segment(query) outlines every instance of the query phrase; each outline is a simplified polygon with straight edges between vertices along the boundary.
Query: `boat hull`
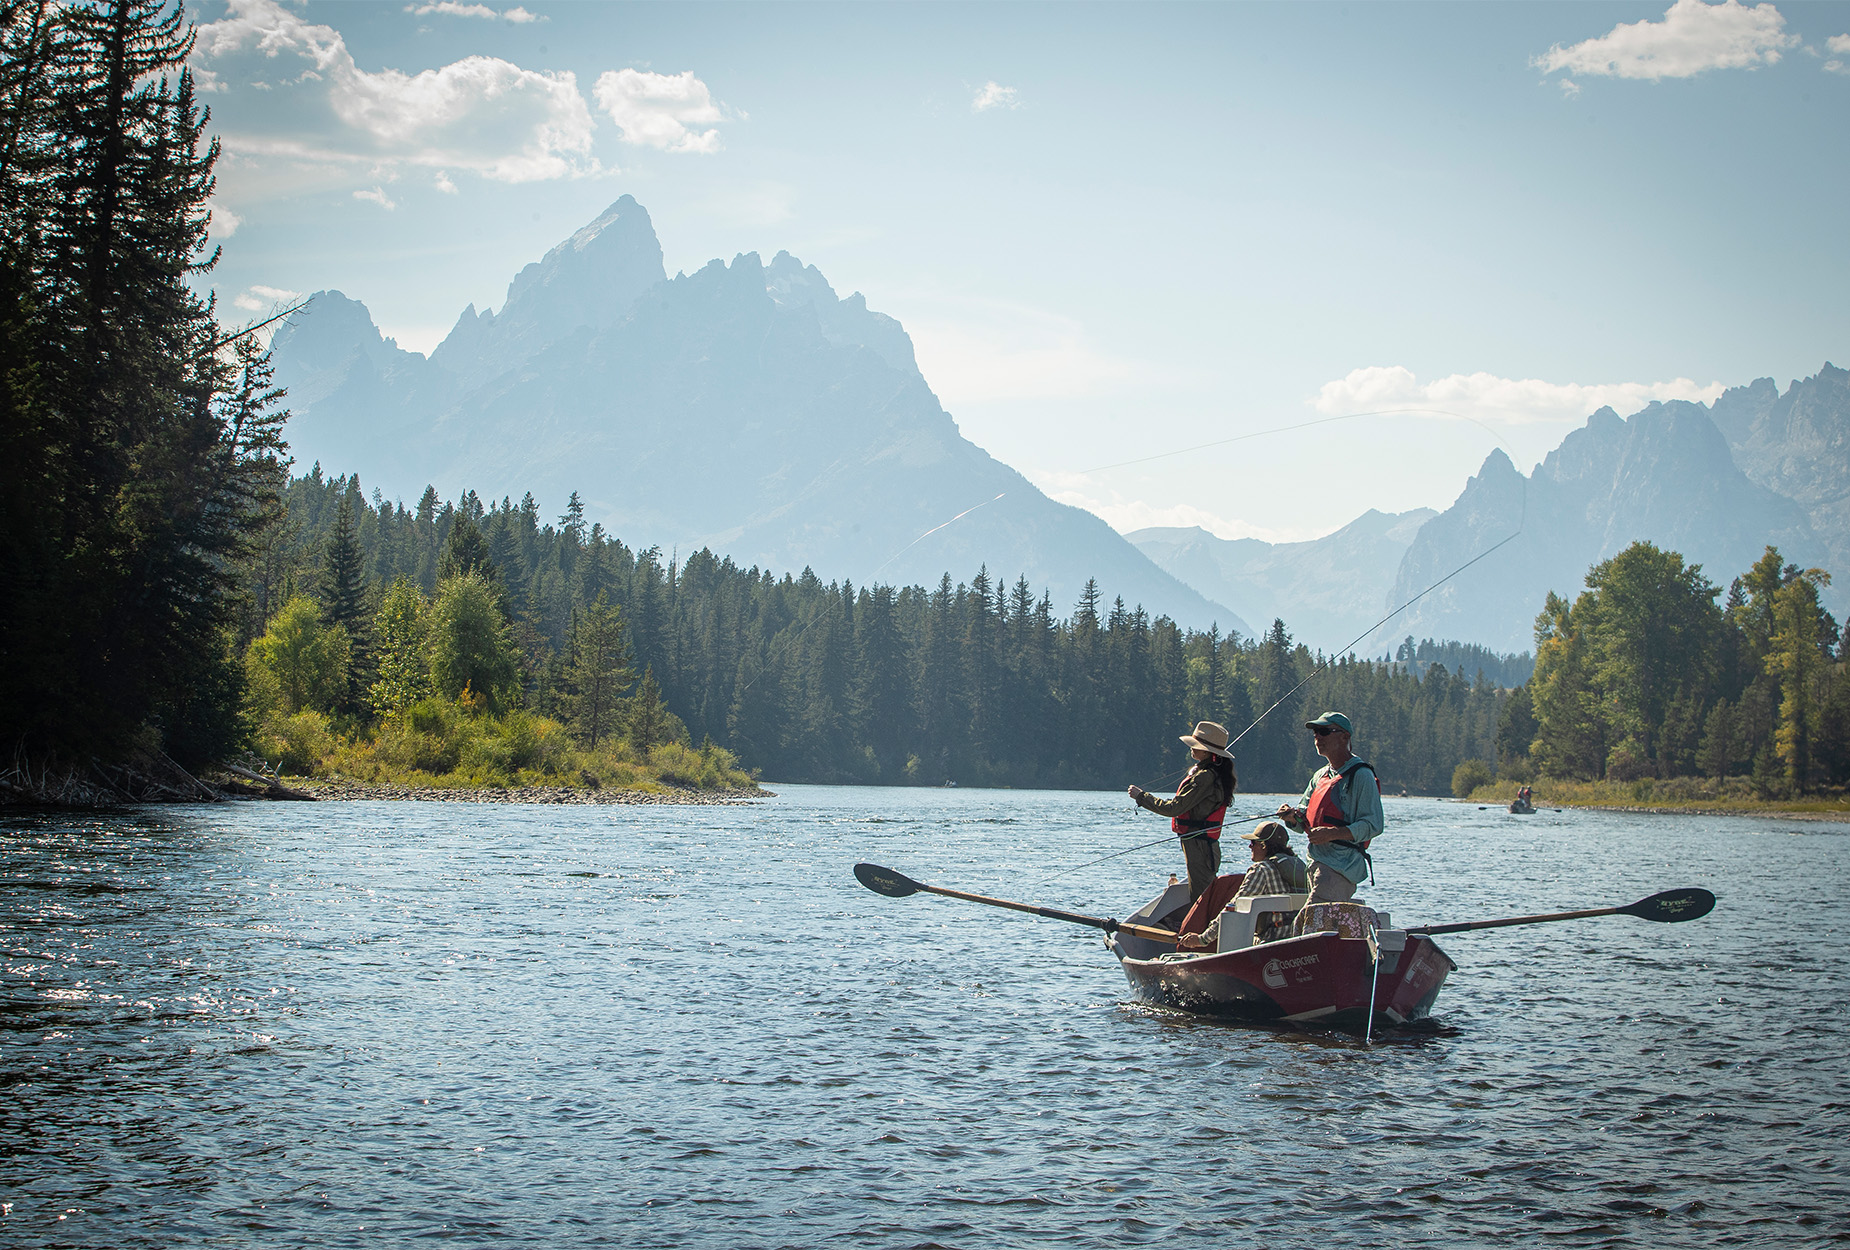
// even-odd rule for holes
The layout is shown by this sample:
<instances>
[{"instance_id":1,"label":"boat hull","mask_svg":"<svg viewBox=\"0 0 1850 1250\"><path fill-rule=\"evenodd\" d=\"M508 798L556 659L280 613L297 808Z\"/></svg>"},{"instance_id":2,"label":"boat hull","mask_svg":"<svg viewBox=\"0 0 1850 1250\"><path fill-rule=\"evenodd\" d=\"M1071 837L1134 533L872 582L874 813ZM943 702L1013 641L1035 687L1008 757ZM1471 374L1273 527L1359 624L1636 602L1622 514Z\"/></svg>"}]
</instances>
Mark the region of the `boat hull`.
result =
<instances>
[{"instance_id":1,"label":"boat hull","mask_svg":"<svg viewBox=\"0 0 1850 1250\"><path fill-rule=\"evenodd\" d=\"M1151 1005L1249 1022L1289 1022L1360 1031L1367 1027L1372 983L1376 1029L1426 1018L1454 963L1429 937L1409 933L1401 950L1381 949L1378 966L1368 942L1323 932L1227 952L1182 959L1134 956L1114 940L1113 947L1137 998Z\"/></svg>"}]
</instances>

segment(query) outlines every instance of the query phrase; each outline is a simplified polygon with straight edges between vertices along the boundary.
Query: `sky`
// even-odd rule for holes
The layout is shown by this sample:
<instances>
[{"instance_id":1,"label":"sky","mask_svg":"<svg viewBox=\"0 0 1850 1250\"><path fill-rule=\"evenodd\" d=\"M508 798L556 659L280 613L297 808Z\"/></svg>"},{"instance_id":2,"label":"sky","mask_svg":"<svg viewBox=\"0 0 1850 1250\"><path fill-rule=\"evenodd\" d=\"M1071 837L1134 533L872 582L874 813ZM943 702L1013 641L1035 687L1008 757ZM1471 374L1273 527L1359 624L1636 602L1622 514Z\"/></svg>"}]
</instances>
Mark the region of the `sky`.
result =
<instances>
[{"instance_id":1,"label":"sky","mask_svg":"<svg viewBox=\"0 0 1850 1250\"><path fill-rule=\"evenodd\" d=\"M926 378L967 437L1058 499L1091 509L1118 529L1197 524L1221 536L1293 541L1327 534L1366 509L1446 508L1498 445L1526 471L1603 403L1627 415L1653 400L1702 399L1766 375L1785 385L1850 357L1850 4L1136 4L894 4L292 3L203 0L192 64L223 148L213 209L223 259L209 278L228 316L257 318L302 292L341 289L407 350L430 351L468 306L499 309L513 275L628 192L651 212L671 274L747 252L790 252L906 327Z\"/></svg>"}]
</instances>

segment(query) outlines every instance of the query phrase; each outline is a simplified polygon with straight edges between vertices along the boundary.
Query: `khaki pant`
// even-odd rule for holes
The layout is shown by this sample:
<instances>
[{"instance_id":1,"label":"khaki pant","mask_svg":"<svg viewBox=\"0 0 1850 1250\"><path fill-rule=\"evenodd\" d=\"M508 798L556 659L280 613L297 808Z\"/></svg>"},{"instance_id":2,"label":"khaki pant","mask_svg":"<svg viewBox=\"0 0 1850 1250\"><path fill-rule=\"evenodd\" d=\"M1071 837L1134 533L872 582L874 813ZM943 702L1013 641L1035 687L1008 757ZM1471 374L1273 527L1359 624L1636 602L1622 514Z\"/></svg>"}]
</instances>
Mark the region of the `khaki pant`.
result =
<instances>
[{"instance_id":1,"label":"khaki pant","mask_svg":"<svg viewBox=\"0 0 1850 1250\"><path fill-rule=\"evenodd\" d=\"M1292 922L1292 933L1296 935L1304 933L1309 908L1325 903L1346 902L1352 899L1357 886L1344 875L1321 863L1312 860L1308 866L1308 895L1305 905Z\"/></svg>"},{"instance_id":2,"label":"khaki pant","mask_svg":"<svg viewBox=\"0 0 1850 1250\"><path fill-rule=\"evenodd\" d=\"M1185 858L1191 903L1211 886L1216 877L1221 861L1221 853L1218 839L1203 836L1180 839Z\"/></svg>"}]
</instances>

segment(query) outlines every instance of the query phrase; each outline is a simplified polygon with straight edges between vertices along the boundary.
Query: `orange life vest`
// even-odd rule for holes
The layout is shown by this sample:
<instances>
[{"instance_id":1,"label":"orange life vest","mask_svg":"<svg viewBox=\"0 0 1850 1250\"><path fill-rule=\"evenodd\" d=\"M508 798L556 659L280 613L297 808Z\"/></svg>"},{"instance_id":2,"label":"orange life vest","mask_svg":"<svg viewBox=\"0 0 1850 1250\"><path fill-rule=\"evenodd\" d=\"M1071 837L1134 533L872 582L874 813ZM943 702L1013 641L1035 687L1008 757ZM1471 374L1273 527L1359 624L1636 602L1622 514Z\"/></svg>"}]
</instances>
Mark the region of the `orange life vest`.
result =
<instances>
[{"instance_id":1,"label":"orange life vest","mask_svg":"<svg viewBox=\"0 0 1850 1250\"><path fill-rule=\"evenodd\" d=\"M1179 816L1172 818L1172 831L1184 839L1204 836L1217 841L1221 833L1223 819L1230 795L1203 817L1196 818ZM1192 768L1189 776L1185 776L1175 793L1179 796L1193 774Z\"/></svg>"}]
</instances>

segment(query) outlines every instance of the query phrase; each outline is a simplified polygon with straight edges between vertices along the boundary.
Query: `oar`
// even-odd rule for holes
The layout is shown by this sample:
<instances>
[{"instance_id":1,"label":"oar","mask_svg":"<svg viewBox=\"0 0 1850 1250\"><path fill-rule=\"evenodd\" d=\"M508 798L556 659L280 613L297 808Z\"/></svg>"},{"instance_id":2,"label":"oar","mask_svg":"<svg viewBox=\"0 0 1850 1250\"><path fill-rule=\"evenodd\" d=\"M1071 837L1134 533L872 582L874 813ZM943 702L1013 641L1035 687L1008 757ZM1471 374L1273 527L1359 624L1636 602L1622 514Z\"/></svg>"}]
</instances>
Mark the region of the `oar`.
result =
<instances>
[{"instance_id":1,"label":"oar","mask_svg":"<svg viewBox=\"0 0 1850 1250\"><path fill-rule=\"evenodd\" d=\"M1122 932L1161 942L1174 943L1178 935L1170 930L1078 914L928 885L916 881L892 869L866 863L857 863L852 871L860 883L877 893L896 898L906 897L917 892L925 892L1094 927L1109 933Z\"/></svg>"},{"instance_id":2,"label":"oar","mask_svg":"<svg viewBox=\"0 0 1850 1250\"><path fill-rule=\"evenodd\" d=\"M1626 906L1604 908L1441 925L1410 927L1406 932L1430 935L1621 914L1658 922L1680 922L1696 919L1709 913L1716 904L1715 896L1703 888L1686 888L1662 892Z\"/></svg>"}]
</instances>

